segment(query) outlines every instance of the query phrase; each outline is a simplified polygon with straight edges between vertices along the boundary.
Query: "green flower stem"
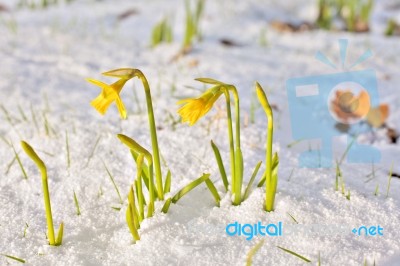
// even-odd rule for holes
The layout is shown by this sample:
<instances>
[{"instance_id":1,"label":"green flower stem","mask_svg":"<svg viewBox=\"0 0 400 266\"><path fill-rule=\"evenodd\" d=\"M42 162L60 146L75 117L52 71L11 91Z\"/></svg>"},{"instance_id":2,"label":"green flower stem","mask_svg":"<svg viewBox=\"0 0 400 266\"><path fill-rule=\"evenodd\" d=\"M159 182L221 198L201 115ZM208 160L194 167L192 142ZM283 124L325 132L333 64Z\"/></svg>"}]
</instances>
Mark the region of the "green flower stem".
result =
<instances>
[{"instance_id":1,"label":"green flower stem","mask_svg":"<svg viewBox=\"0 0 400 266\"><path fill-rule=\"evenodd\" d=\"M273 123L273 114L272 109L265 94L260 85L257 82L256 85L257 95L264 110L267 116L268 121L267 134L266 160L266 199L265 208L267 212L273 211L274 207L275 196L276 188L276 181L272 181L272 157Z\"/></svg>"},{"instance_id":2,"label":"green flower stem","mask_svg":"<svg viewBox=\"0 0 400 266\"><path fill-rule=\"evenodd\" d=\"M153 158L154 162L155 172L157 188L157 194L159 199L162 200L164 199L163 186L161 170L160 157L158 143L156 128L154 114L150 89L147 79L141 71L137 70L138 72L138 76L142 82L145 90L148 113L149 125L151 137L153 153Z\"/></svg>"},{"instance_id":3,"label":"green flower stem","mask_svg":"<svg viewBox=\"0 0 400 266\"><path fill-rule=\"evenodd\" d=\"M236 125L236 140L235 138L236 144L236 148L239 149L240 147L240 111L239 98L237 90L233 85L230 89L231 90L232 90L235 102L235 107Z\"/></svg>"},{"instance_id":4,"label":"green flower stem","mask_svg":"<svg viewBox=\"0 0 400 266\"><path fill-rule=\"evenodd\" d=\"M230 147L230 151L231 169L231 184L232 186L231 191L235 193L236 189L235 171L235 153L233 136L232 121L231 111L230 100L230 95L228 91L229 90L224 90L224 94L226 99L227 110L228 126L228 131Z\"/></svg>"},{"instance_id":5,"label":"green flower stem","mask_svg":"<svg viewBox=\"0 0 400 266\"><path fill-rule=\"evenodd\" d=\"M47 171L45 167L43 168L45 169L41 169L42 179L42 183L44 195L44 201L45 205L46 217L48 229L48 236L50 245L55 245L55 237L53 223L51 206L50 201L50 197L47 179Z\"/></svg>"},{"instance_id":6,"label":"green flower stem","mask_svg":"<svg viewBox=\"0 0 400 266\"><path fill-rule=\"evenodd\" d=\"M266 211L273 211L274 207L275 193L276 192L275 185L276 184L272 179L272 150L273 128L273 118L272 111L268 117L268 126L267 139L266 160L266 165L267 169L266 176Z\"/></svg>"},{"instance_id":7,"label":"green flower stem","mask_svg":"<svg viewBox=\"0 0 400 266\"><path fill-rule=\"evenodd\" d=\"M235 196L234 201L234 205L239 205L241 202L241 193L243 178L243 161L242 154L240 146L240 111L239 98L237 90L234 86L229 86L229 91L230 89L233 93L235 104L235 116L236 120L235 125L236 129L235 136L235 143L236 147L235 154L235 187L234 192Z\"/></svg>"},{"instance_id":8,"label":"green flower stem","mask_svg":"<svg viewBox=\"0 0 400 266\"><path fill-rule=\"evenodd\" d=\"M21 141L21 145L24 150L29 157L33 160L38 167L41 173L42 179L42 184L44 196L44 200L46 216L47 223L48 229L48 234L49 244L52 245L56 245L54 230L53 223L51 207L49 190L48 186L47 175L47 169L44 163L29 144L23 141Z\"/></svg>"},{"instance_id":9,"label":"green flower stem","mask_svg":"<svg viewBox=\"0 0 400 266\"><path fill-rule=\"evenodd\" d=\"M144 155L142 154L140 154L137 159L137 191L138 197L139 213L139 217L140 223L144 218L144 203L143 199L142 182L142 170Z\"/></svg>"},{"instance_id":10,"label":"green flower stem","mask_svg":"<svg viewBox=\"0 0 400 266\"><path fill-rule=\"evenodd\" d=\"M153 172L153 165L149 163L149 173L150 171L149 178L150 176L149 183L149 196L150 198L148 207L148 211L147 216L148 218L153 216L154 210L154 189Z\"/></svg>"}]
</instances>

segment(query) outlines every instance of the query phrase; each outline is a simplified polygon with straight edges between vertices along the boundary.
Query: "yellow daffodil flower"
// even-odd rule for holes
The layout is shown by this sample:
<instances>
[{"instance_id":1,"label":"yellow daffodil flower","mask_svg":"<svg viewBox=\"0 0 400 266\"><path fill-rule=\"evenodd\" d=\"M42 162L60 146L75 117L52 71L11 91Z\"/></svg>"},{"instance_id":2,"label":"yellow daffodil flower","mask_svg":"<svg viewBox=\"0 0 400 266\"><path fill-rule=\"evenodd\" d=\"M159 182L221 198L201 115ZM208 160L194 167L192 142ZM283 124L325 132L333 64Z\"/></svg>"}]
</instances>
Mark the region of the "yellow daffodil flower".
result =
<instances>
[{"instance_id":1,"label":"yellow daffodil flower","mask_svg":"<svg viewBox=\"0 0 400 266\"><path fill-rule=\"evenodd\" d=\"M111 104L115 101L116 105L121 116L124 120L126 118L127 114L125 107L119 95L122 89L125 84L130 78L122 78L110 85L94 79L85 79L89 82L101 88L102 92L92 102L91 100L91 104L100 114L104 115Z\"/></svg>"},{"instance_id":2,"label":"yellow daffodil flower","mask_svg":"<svg viewBox=\"0 0 400 266\"><path fill-rule=\"evenodd\" d=\"M182 118L182 122L188 122L191 126L195 124L198 120L209 112L216 100L220 97L223 92L221 89L221 86L216 86L209 89L203 93L200 97L196 98L192 98L181 100L176 104L184 104L178 111L178 112Z\"/></svg>"}]
</instances>

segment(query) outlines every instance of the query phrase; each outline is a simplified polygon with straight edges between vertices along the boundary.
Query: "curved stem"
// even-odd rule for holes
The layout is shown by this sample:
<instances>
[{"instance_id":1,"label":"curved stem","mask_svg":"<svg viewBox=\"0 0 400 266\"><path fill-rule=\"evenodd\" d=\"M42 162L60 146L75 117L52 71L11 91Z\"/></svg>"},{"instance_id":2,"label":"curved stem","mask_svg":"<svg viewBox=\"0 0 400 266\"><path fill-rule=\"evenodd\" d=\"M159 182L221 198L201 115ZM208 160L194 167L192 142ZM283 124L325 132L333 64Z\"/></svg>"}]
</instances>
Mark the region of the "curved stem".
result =
<instances>
[{"instance_id":1,"label":"curved stem","mask_svg":"<svg viewBox=\"0 0 400 266\"><path fill-rule=\"evenodd\" d=\"M146 101L148 112L149 125L151 137L152 147L153 153L153 157L155 172L157 189L156 189L159 200L164 200L164 196L162 184L163 184L162 179L160 160L160 156L159 152L157 135L153 109L150 88L148 82L146 78L142 72L138 70L138 76L142 82L145 90L146 97Z\"/></svg>"},{"instance_id":2,"label":"curved stem","mask_svg":"<svg viewBox=\"0 0 400 266\"><path fill-rule=\"evenodd\" d=\"M269 212L274 210L275 192L276 194L277 176L273 181L272 172L272 152L273 130L273 114L272 109L269 103L265 93L259 83L256 83L256 88L257 96L266 114L268 120L267 133L266 159L266 195L265 210Z\"/></svg>"},{"instance_id":3,"label":"curved stem","mask_svg":"<svg viewBox=\"0 0 400 266\"><path fill-rule=\"evenodd\" d=\"M233 136L232 121L231 111L230 100L230 96L229 91L225 88L224 93L226 100L227 109L228 127L229 142L230 148L231 171L231 192L234 192L236 187L235 172L235 153Z\"/></svg>"}]
</instances>

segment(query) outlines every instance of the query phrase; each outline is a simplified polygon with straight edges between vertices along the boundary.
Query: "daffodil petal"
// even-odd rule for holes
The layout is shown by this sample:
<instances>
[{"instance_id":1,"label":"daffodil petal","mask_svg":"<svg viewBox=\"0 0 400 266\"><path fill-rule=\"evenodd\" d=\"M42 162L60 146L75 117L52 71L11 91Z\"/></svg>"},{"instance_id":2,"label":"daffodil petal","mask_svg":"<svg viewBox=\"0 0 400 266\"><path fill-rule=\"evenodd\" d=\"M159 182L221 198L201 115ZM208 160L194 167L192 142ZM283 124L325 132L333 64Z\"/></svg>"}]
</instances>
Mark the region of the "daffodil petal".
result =
<instances>
[{"instance_id":1,"label":"daffodil petal","mask_svg":"<svg viewBox=\"0 0 400 266\"><path fill-rule=\"evenodd\" d=\"M127 115L127 113L124 105L120 97L117 97L116 100L116 105L120 114L123 119L126 119Z\"/></svg>"}]
</instances>

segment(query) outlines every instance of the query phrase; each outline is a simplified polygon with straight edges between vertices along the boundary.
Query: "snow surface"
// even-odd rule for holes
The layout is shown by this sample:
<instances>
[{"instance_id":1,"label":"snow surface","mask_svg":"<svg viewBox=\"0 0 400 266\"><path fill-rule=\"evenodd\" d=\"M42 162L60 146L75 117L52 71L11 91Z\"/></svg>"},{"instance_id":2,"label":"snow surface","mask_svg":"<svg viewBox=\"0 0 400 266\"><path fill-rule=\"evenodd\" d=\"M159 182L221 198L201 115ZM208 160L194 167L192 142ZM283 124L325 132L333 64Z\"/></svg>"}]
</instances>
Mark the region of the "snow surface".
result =
<instances>
[{"instance_id":1,"label":"snow surface","mask_svg":"<svg viewBox=\"0 0 400 266\"><path fill-rule=\"evenodd\" d=\"M398 15L399 9L388 11L391 1L378 1L373 17L372 32L368 34L316 31L297 33L279 33L266 26L269 20L311 20L316 13L315 1L207 1L204 19L201 24L204 41L195 44L193 52L174 62L170 61L180 50L183 31L184 7L182 0L156 1L76 1L43 10L16 9L14 0L1 0L13 11L0 13L0 81L1 103L11 116L12 123L7 121L5 113L1 112L0 134L16 146L29 178L25 181L16 162L7 170L14 156L12 148L0 140L0 253L24 258L29 265L244 265L248 251L263 238L257 237L250 241L225 235L225 226L235 221L243 223L276 223L280 221L287 226L294 224L289 213L302 225L343 225L350 228L347 235L301 234L266 238L265 244L254 257L254 265L304 265L303 261L277 248L282 246L309 258L316 264L320 253L322 265L362 265L367 258L369 265L400 265L400 181L393 176L388 199L386 195L389 168L394 161L394 172L399 173L399 145L388 144L383 132L379 131L373 145L381 150L383 159L376 167L376 178L366 183L372 165L344 163L342 168L346 187L352 192L350 201L334 189L335 169L298 169L298 154L309 147L307 141L287 149L292 140L285 81L292 77L332 73L330 69L314 59L314 55L319 49L339 63L338 38L349 38L349 62L353 61L370 47L375 55L356 69L372 68L377 72L381 101L390 104L389 125L400 130L399 55L399 37L387 38L383 36L384 18ZM120 67L138 67L146 74L152 89L161 153L167 164L162 170L172 169L172 193L205 172L211 173L223 198L220 208L215 207L213 199L204 184L197 188L172 207L167 215L159 213L143 222L140 241L134 244L125 222L126 194L136 172L128 150L116 139L116 134L123 133L150 147L143 91L137 81L129 82L121 95L129 110L129 118L122 122L114 105L103 118L88 104L100 91L83 79L89 77L112 81L100 76L101 72ZM230 204L230 195L225 194L209 143L212 138L217 143L228 168L229 154L222 99L217 104L222 111L214 110L193 127L173 122L170 117L178 120L176 101L181 98L198 95L204 87L193 79L197 77L210 77L237 85L242 99L242 142L246 182L257 162L264 159L266 120L262 110L257 108L255 125L247 122L256 79L266 88L271 102L277 105L274 147L280 153L279 180L275 212L263 212L264 189L254 189L247 201L236 207ZM20 139L28 140L47 164L55 228L64 220L64 244L59 247L50 247L45 240L46 225L40 177L36 167L20 149ZM175 42L149 49L151 28L167 14L173 17ZM378 225L384 227L384 236L356 236L350 232L352 227ZM120 207L118 198L103 166L102 159L114 175L125 201L120 212L111 207ZM335 155L338 159L346 148L346 136L335 139ZM67 168L65 136L68 131L72 167ZM132 8L138 13L119 22L116 16ZM83 215L76 216L72 192L77 194ZM267 47L260 46L258 40L263 27L267 29ZM224 37L240 45L226 48L218 42ZM5 25L14 20L18 26L15 34ZM19 263L0 256L0 265ZM35 113L39 128L32 121L30 105ZM140 105L135 103L132 86L138 94ZM88 160L99 137L99 142L92 159ZM46 134L44 116L48 121L50 133ZM22 109L29 121L24 121L18 107ZM378 184L379 196L373 196ZM23 237L26 222L30 226Z\"/></svg>"}]
</instances>

